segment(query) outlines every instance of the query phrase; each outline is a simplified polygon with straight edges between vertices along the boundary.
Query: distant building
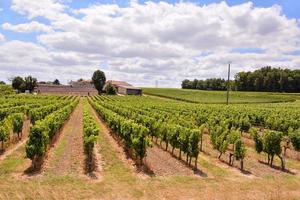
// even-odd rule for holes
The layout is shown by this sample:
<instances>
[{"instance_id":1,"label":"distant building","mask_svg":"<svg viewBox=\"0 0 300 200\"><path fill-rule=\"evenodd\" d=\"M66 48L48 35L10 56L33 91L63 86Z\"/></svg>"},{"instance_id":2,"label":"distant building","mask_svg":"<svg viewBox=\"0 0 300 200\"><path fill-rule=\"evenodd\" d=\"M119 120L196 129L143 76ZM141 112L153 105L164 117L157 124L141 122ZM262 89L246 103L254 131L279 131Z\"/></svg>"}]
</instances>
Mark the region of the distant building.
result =
<instances>
[{"instance_id":1,"label":"distant building","mask_svg":"<svg viewBox=\"0 0 300 200\"><path fill-rule=\"evenodd\" d=\"M128 83L123 81L108 80L105 85L104 88L105 88L108 83L110 83L116 88L117 92L117 93L125 95L142 95L142 89L140 88L135 87Z\"/></svg>"},{"instance_id":2,"label":"distant building","mask_svg":"<svg viewBox=\"0 0 300 200\"><path fill-rule=\"evenodd\" d=\"M55 94L74 95L79 95L84 96L97 95L98 93L91 81L92 80L81 80L77 81L72 81L68 84L70 85L63 85L45 84L41 84L39 83L35 89L35 93L36 92L40 94Z\"/></svg>"}]
</instances>

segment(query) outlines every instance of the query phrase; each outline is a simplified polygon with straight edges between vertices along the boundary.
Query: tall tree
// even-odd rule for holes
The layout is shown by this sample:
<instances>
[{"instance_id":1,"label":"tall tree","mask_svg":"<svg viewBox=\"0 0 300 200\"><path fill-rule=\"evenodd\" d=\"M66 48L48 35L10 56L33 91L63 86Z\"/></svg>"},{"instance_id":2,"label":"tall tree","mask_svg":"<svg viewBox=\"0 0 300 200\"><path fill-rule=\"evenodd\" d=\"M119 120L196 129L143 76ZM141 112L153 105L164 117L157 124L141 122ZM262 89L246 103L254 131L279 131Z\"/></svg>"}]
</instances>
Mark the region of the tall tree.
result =
<instances>
[{"instance_id":1,"label":"tall tree","mask_svg":"<svg viewBox=\"0 0 300 200\"><path fill-rule=\"evenodd\" d=\"M53 82L54 85L60 85L60 81L57 79L56 78Z\"/></svg>"},{"instance_id":2,"label":"tall tree","mask_svg":"<svg viewBox=\"0 0 300 200\"><path fill-rule=\"evenodd\" d=\"M37 85L37 79L32 77L33 76L27 76L29 77L25 77L25 86L27 91L28 89L31 94L32 92Z\"/></svg>"},{"instance_id":3,"label":"tall tree","mask_svg":"<svg viewBox=\"0 0 300 200\"><path fill-rule=\"evenodd\" d=\"M105 84L106 80L105 73L103 71L97 70L93 73L92 80L92 81L95 87L98 91L99 94L101 94L103 87Z\"/></svg>"},{"instance_id":4,"label":"tall tree","mask_svg":"<svg viewBox=\"0 0 300 200\"><path fill-rule=\"evenodd\" d=\"M20 91L24 88L20 88L23 86L24 86L24 81L22 77L18 76L16 78L15 76L12 80L12 87L17 90Z\"/></svg>"},{"instance_id":5,"label":"tall tree","mask_svg":"<svg viewBox=\"0 0 300 200\"><path fill-rule=\"evenodd\" d=\"M6 83L4 81L0 81L0 85L5 85Z\"/></svg>"},{"instance_id":6,"label":"tall tree","mask_svg":"<svg viewBox=\"0 0 300 200\"><path fill-rule=\"evenodd\" d=\"M210 78L212 79L201 80L193 79L195 80L191 81L187 79L183 80L181 85L183 89L191 89L208 90L226 90L226 83L225 79L217 78Z\"/></svg>"},{"instance_id":7,"label":"tall tree","mask_svg":"<svg viewBox=\"0 0 300 200\"><path fill-rule=\"evenodd\" d=\"M300 70L292 70L288 69L274 68L267 66L257 70L250 72L241 71L235 75L235 80L230 83L232 90L247 91L256 91L279 92L300 92ZM195 79L191 81L186 78L182 83L182 88L192 89L209 90L226 90L226 80L219 78L210 78L212 79L200 80Z\"/></svg>"}]
</instances>

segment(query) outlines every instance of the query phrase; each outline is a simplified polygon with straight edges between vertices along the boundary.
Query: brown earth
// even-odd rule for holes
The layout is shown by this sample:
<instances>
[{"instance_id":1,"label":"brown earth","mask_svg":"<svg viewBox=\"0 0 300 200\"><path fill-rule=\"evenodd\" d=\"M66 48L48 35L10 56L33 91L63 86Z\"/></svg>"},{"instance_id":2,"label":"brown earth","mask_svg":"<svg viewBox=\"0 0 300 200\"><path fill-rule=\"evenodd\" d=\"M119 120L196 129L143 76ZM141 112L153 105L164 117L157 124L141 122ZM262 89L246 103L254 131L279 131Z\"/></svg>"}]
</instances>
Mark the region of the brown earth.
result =
<instances>
[{"instance_id":1,"label":"brown earth","mask_svg":"<svg viewBox=\"0 0 300 200\"><path fill-rule=\"evenodd\" d=\"M203 155L205 157L209 156L211 161L215 160L214 161L216 165L221 166L223 165L224 167L229 168L241 174L243 173L245 175L249 177L265 177L267 173L267 175L272 175L274 176L287 173L296 176L300 176L300 173L296 170L289 166L289 161L287 161L286 172L282 172L280 168L280 164L279 159L275 157L274 166L275 167L271 167L265 164L267 157L267 156L263 154L257 154L253 148L247 147L246 156L244 160L244 173L239 170L240 166L240 162L239 161L235 161L233 166L228 166L229 155L230 154L226 153L222 156L220 160L216 157L218 157L218 152L212 148L210 141L209 135L204 134L203 141L204 142L203 149L203 153L199 156Z\"/></svg>"},{"instance_id":2,"label":"brown earth","mask_svg":"<svg viewBox=\"0 0 300 200\"><path fill-rule=\"evenodd\" d=\"M182 162L181 162L176 158L172 156L167 152L163 150L155 144L152 147L147 149L147 155L145 159L145 162L148 167L153 171L154 175L160 176L173 175L192 175L196 173L193 169L188 167Z\"/></svg>"},{"instance_id":3,"label":"brown earth","mask_svg":"<svg viewBox=\"0 0 300 200\"><path fill-rule=\"evenodd\" d=\"M288 150L287 148L286 154L286 158L288 158L300 161L300 152L295 150L291 147ZM247 146L253 148L255 147L255 144L249 133L243 133L242 135L243 141L246 145Z\"/></svg>"},{"instance_id":4,"label":"brown earth","mask_svg":"<svg viewBox=\"0 0 300 200\"><path fill-rule=\"evenodd\" d=\"M5 143L6 148L5 151L0 154L0 161L5 159L6 157L10 155L17 149L21 146L25 144L27 142L30 128L30 120L28 119L26 119L23 124L23 126L21 138L20 140L18 139L16 134L10 136L9 142Z\"/></svg>"},{"instance_id":5,"label":"brown earth","mask_svg":"<svg viewBox=\"0 0 300 200\"><path fill-rule=\"evenodd\" d=\"M242 173L240 170L240 161L235 161L233 166L228 165L228 151L223 155L219 161L218 157L218 152L211 147L209 136L205 134L203 142L203 152L199 153L199 157L206 161L212 163L217 166L235 173L238 177L243 176L248 178L263 177L267 174L270 175L277 175L283 173L279 167L279 161L275 158L274 166L273 168L265 164L265 155L259 155L254 152L252 146L252 142L250 139L244 138L245 142L248 147L246 159L245 157L244 162L244 170ZM193 169L193 167L189 167L184 160L186 155L182 155L182 160L178 159L179 155L179 151L177 148L174 152L174 156L172 156L170 152L172 150L165 151L163 142L161 147L153 142L153 147L147 149L147 155L145 159L145 164L151 170L150 174L159 176L174 175L191 175L195 174L206 177L213 177L205 169L202 172L201 165L199 165L200 171L199 169L196 173ZM102 120L98 119L101 126L104 127L105 132L110 139L113 144L114 148L117 148L119 153L124 155L125 153L123 149L113 138L110 134L111 131L105 124ZM299 176L300 175L297 170L291 169L287 163L287 169L286 173ZM126 161L133 167L135 166L133 161L126 157ZM194 158L192 162L194 164Z\"/></svg>"},{"instance_id":6,"label":"brown earth","mask_svg":"<svg viewBox=\"0 0 300 200\"><path fill-rule=\"evenodd\" d=\"M81 99L79 103L64 126L60 132L60 134L53 146L49 151L48 157L45 161L43 169L44 173L51 173L57 175L79 174L83 174L84 164L85 157L83 149L83 103Z\"/></svg>"},{"instance_id":7,"label":"brown earth","mask_svg":"<svg viewBox=\"0 0 300 200\"><path fill-rule=\"evenodd\" d=\"M91 109L91 113L94 117L96 121L99 125L101 129L101 134L109 140L110 144L115 150L119 159L121 160L133 170L136 170L135 166L135 162L126 154L122 146L113 138L111 134L111 130L100 117L92 107L92 106L89 105Z\"/></svg>"},{"instance_id":8,"label":"brown earth","mask_svg":"<svg viewBox=\"0 0 300 200\"><path fill-rule=\"evenodd\" d=\"M152 147L147 149L147 155L144 161L147 167L143 170L145 174L152 176L157 176L180 175L205 175L199 170L194 171L193 168L186 166L185 163L172 156L167 152L162 149L155 144L153 144ZM140 172L140 169L137 169L135 163L125 152L120 142L118 142L112 137L110 129L93 109L94 116L96 117L97 121L100 125L102 130L106 137L108 137L111 144L118 152L120 158L132 168Z\"/></svg>"},{"instance_id":9,"label":"brown earth","mask_svg":"<svg viewBox=\"0 0 300 200\"><path fill-rule=\"evenodd\" d=\"M104 161L102 178L101 181L90 181L82 177L75 171L75 176L56 176L55 172L53 176L34 176L30 179L21 179L15 176L16 172L23 171L29 160L24 157L24 146L15 151L4 160L0 162L0 172L7 171L4 173L0 174L0 199L123 199L138 199L151 200L158 199L183 200L187 199L232 200L237 200L241 199L254 200L266 199L270 200L293 199L300 199L300 192L299 188L300 180L298 170L300 170L300 163L294 160L288 159L287 168L296 173L284 172L276 168L272 168L260 162L266 160L266 156L256 154L252 147L247 148L247 155L245 161L245 167L246 173L241 173L239 169L239 162L236 161L233 167L228 165L228 153L222 156L221 161L217 158L218 152L212 148L208 134L204 136L204 152L199 153L198 166L203 172L203 177L187 174L180 175L175 172L175 176L160 174L165 171L161 167L168 166L169 156L177 160L178 154L178 150L175 151L175 158L171 156L170 150L164 151L165 144L162 142L162 147L155 145L148 153L148 157L145 162L149 164L154 161L159 167L151 167L160 175L141 179L139 175L131 172L137 171L133 161L127 157L123 149L114 138L110 135L109 131L104 122L95 117L102 128L99 143L95 148L99 149ZM72 137L68 135L73 132L78 139L80 134L72 131L72 126L79 127L75 120L78 116L79 104L63 128L60 136L50 152L48 161L54 168L46 172L51 173L57 169L59 164L66 165L60 160L67 150L68 140ZM73 157L79 158L83 162L84 158L74 154L68 150L68 153ZM82 148L82 142L73 147L80 149ZM179 164L185 166L185 161L178 160ZM75 168L83 169L82 163L81 167L75 164ZM278 158L274 165L279 166ZM188 166L184 170L191 170ZM72 165L73 161L67 164ZM93 109L94 117L96 115ZM67 159L68 155L63 158ZM181 156L185 159L185 155ZM58 165L54 165L56 161ZM207 178L204 174L208 174ZM64 166L69 169L69 166ZM167 170L174 170L170 168ZM155 157L150 159L151 156Z\"/></svg>"}]
</instances>

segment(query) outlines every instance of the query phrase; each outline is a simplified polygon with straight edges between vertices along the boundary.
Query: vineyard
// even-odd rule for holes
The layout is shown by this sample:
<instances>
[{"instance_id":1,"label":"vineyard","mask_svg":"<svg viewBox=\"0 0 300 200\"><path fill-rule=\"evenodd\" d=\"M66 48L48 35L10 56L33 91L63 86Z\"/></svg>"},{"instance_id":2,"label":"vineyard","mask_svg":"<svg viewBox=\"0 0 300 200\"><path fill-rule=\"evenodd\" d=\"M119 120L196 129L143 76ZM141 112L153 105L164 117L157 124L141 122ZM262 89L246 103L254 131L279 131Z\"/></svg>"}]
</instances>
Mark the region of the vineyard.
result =
<instances>
[{"instance_id":1,"label":"vineyard","mask_svg":"<svg viewBox=\"0 0 300 200\"><path fill-rule=\"evenodd\" d=\"M54 121L60 119L63 123L64 119L60 116L61 109L65 107L69 107L70 102L74 101L74 97L70 96L62 96L58 97L52 96L45 96L41 97L29 96L31 97L25 96L9 95L0 99L1 104L0 109L0 125L1 123L0 139L2 146L1 150L3 151L9 147L10 143L14 140L16 134L20 141L20 133L22 133L22 128L26 120L28 120L35 126L31 127L29 138L28 151L31 145L32 150L32 158L35 154L33 151L40 152L37 154L42 155L46 149L45 150L45 146L40 146L41 141L37 141L37 146L43 149L36 149L32 143L35 139L32 137L36 134L43 134L47 133L49 135L43 135L44 139L44 144L55 134L59 127L58 121ZM74 103L73 107L76 105Z\"/></svg>"},{"instance_id":2,"label":"vineyard","mask_svg":"<svg viewBox=\"0 0 300 200\"><path fill-rule=\"evenodd\" d=\"M199 199L205 195L209 199L300 199L298 187L300 183L300 104L297 95L280 95L252 93L233 95L232 100L238 103L229 105L216 104L221 99L215 91L204 97L196 95L197 101L206 103L200 104L185 102L184 98L191 100L191 96L178 95L179 101L172 97L175 93L153 94L160 98L149 95L140 97L132 96L109 96L101 95L89 97L28 95L4 95L0 97L0 140L1 144L0 163L0 199L48 198L61 199L157 199L161 198L174 199ZM211 98L216 100L212 104L208 104ZM251 104L244 104L240 102L252 102ZM97 172L95 177L92 172ZM264 102L259 104L253 102Z\"/></svg>"},{"instance_id":3,"label":"vineyard","mask_svg":"<svg viewBox=\"0 0 300 200\"><path fill-rule=\"evenodd\" d=\"M7 85L1 85L0 83L0 94L5 94L6 95L15 93L12 87Z\"/></svg>"},{"instance_id":4,"label":"vineyard","mask_svg":"<svg viewBox=\"0 0 300 200\"><path fill-rule=\"evenodd\" d=\"M197 158L203 146L203 134L208 133L210 136L210 141L213 146L219 153L218 159L228 150L233 151L229 153L229 163L231 166L234 159L241 161L241 170L243 170L243 160L246 154L246 149L242 137L249 134L254 137L255 147L259 153L264 150L270 157L270 164L272 167L274 155L278 155L282 162L281 165L283 169L285 168L284 157L281 157L281 143L285 143L285 151L290 148L296 151L300 151L300 117L300 104L287 104L265 105L261 108L251 105L237 105L225 108L220 105L195 105L153 100L152 98L120 97L115 98L98 96L89 101L102 118L107 122L111 129L117 133L124 141L126 149L132 149L136 157L142 160L146 155L146 151L151 143L150 139L157 142L158 139L166 144L166 150L171 146L173 155L175 148L179 149L179 159L181 159L183 152L186 156L186 161L190 166L192 158L195 158L195 167L197 167ZM262 143L270 143L270 147L262 147Z\"/></svg>"},{"instance_id":5,"label":"vineyard","mask_svg":"<svg viewBox=\"0 0 300 200\"><path fill-rule=\"evenodd\" d=\"M205 103L209 104L214 103L226 103L226 91L216 91L194 90L186 89L160 88L143 88L143 92L148 95L161 97L165 98L178 100L186 102L197 103ZM264 103L287 102L291 102L295 100L296 95L288 94L290 95L279 95L275 93L261 92L248 92L230 91L230 95L229 100L230 103Z\"/></svg>"}]
</instances>

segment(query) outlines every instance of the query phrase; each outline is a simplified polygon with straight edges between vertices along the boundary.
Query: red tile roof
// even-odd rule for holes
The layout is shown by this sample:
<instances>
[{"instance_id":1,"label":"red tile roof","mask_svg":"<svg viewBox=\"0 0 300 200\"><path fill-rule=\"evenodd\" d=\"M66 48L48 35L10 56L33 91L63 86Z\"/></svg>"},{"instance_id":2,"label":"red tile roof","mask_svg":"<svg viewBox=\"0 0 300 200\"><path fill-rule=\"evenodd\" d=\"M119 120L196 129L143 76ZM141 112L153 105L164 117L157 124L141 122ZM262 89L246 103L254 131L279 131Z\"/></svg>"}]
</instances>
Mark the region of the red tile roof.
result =
<instances>
[{"instance_id":1,"label":"red tile roof","mask_svg":"<svg viewBox=\"0 0 300 200\"><path fill-rule=\"evenodd\" d=\"M110 82L112 85L121 86L132 86L132 85L124 81L109 80L106 82Z\"/></svg>"}]
</instances>

